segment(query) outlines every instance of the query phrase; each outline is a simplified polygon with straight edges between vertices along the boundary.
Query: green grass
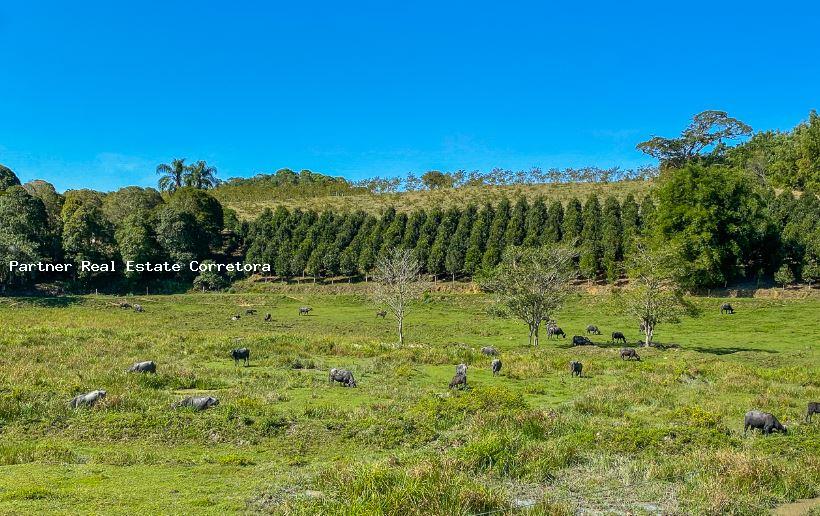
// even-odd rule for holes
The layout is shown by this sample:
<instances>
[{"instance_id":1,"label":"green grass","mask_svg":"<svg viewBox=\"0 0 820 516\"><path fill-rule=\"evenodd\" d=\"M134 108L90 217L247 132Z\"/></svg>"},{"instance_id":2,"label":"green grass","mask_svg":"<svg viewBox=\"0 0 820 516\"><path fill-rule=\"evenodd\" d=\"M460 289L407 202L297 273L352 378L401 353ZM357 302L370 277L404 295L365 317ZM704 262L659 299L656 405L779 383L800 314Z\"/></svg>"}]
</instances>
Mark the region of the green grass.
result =
<instances>
[{"instance_id":1,"label":"green grass","mask_svg":"<svg viewBox=\"0 0 820 516\"><path fill-rule=\"evenodd\" d=\"M493 300L481 294L432 293L408 318L408 345L396 348L392 322L375 318L376 308L358 287L284 287L278 292L134 297L147 310L141 314L116 308L116 297L68 297L52 299L0 299L0 513L56 512L127 513L222 513L226 512L468 514L530 506L530 514L572 514L578 510L601 511L762 514L779 503L820 496L820 422L802 424L806 401L820 400L820 349L815 338L820 299L735 299L736 315L719 316L719 299L697 298L702 314L658 329L657 340L680 348L640 350L642 362L622 362L604 335L595 347L571 348L567 339L529 348L523 324L487 315ZM572 300L557 318L570 337L594 322L606 333L621 329L633 343L638 339L637 325L616 314L607 295L584 295ZM788 435L742 437L742 416L750 407L774 412L791 430ZM204 413L170 410L171 403L194 391L218 396L221 405ZM72 411L65 404L75 393L104 388L109 395L99 407ZM327 384L327 369L344 366L353 370L360 387L348 389ZM446 386L459 362L469 362L469 391L449 392ZM487 344L499 348L504 365L501 376L493 377L479 349ZM124 371L133 361L150 359L158 362L157 376L128 375ZM237 346L251 347L251 367L236 367L227 352ZM584 362L584 378L571 378L566 364L574 358ZM252 306L260 313L230 322L230 316ZM313 305L311 316L297 316L298 306ZM267 311L274 315L271 324L261 321Z\"/></svg>"},{"instance_id":2,"label":"green grass","mask_svg":"<svg viewBox=\"0 0 820 516\"><path fill-rule=\"evenodd\" d=\"M427 190L386 194L362 193L343 195L328 195L305 197L284 197L274 188L266 188L259 185L221 186L210 192L224 205L236 211L240 218L251 219L256 217L266 208L274 209L280 205L292 209L296 208L311 209L319 212L330 209L345 212L361 210L376 214L391 206L398 211L409 212L418 209L429 209L433 207L462 207L470 203L478 205L488 202L495 204L505 197L512 199L522 196L531 200L541 196L548 202L558 200L565 203L574 196L583 201L593 192L601 196L613 195L621 200L631 193L639 199L648 193L651 183L647 181L632 180L607 183L568 183L464 187L455 189Z\"/></svg>"}]
</instances>

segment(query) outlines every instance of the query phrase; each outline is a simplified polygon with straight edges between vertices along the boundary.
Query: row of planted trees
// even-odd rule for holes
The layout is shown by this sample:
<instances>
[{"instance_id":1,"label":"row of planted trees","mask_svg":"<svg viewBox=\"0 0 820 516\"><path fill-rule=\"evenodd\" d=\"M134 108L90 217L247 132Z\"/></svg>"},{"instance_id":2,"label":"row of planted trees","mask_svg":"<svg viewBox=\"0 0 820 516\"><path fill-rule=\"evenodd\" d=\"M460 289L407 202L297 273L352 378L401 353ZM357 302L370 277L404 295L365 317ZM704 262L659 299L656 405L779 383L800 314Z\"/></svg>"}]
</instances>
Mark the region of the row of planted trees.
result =
<instances>
[{"instance_id":1,"label":"row of planted trees","mask_svg":"<svg viewBox=\"0 0 820 516\"><path fill-rule=\"evenodd\" d=\"M578 249L579 266L584 277L595 278L603 275L612 281L622 274L623 257L631 252L636 238L648 229L654 209L651 198L644 198L640 205L631 194L621 202L609 195L603 202L593 193L583 203L574 197L565 204L555 201L548 205L540 198L530 202L523 197L513 200L503 199L497 205L469 206L462 208L417 210L408 214L389 209L379 217L362 212L342 213L279 209L265 212L250 226L247 236L247 260L256 263L269 263L277 275L285 277L308 276L360 276L366 279L372 272L378 258L392 248L399 247L411 250L422 271L436 278L446 275L452 278L475 275L498 264L507 246L536 246L562 243Z\"/></svg>"}]
</instances>

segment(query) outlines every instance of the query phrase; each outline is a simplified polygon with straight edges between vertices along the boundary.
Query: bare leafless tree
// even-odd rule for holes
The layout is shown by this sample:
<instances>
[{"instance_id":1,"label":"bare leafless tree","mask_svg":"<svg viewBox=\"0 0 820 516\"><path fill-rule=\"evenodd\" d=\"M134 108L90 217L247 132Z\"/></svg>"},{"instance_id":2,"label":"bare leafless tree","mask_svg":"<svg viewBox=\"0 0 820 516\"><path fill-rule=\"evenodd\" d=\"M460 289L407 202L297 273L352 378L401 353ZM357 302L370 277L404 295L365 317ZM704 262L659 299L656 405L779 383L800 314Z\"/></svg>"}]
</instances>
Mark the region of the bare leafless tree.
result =
<instances>
[{"instance_id":1,"label":"bare leafless tree","mask_svg":"<svg viewBox=\"0 0 820 516\"><path fill-rule=\"evenodd\" d=\"M378 259L374 273L376 284L374 296L377 301L387 307L387 311L395 317L398 325L399 345L404 344L404 321L410 307L422 292L423 286L418 280L420 269L419 263L410 250L398 248L392 250Z\"/></svg>"},{"instance_id":2,"label":"bare leafless tree","mask_svg":"<svg viewBox=\"0 0 820 516\"><path fill-rule=\"evenodd\" d=\"M572 280L577 277L577 270L574 265L574 253L571 249L560 246L549 246L534 248L510 246L505 251L500 264L486 277L479 281L483 289L493 292L497 295L504 313L524 321L529 326L529 344L538 345L540 326L543 320L549 320L562 305L567 296L573 291Z\"/></svg>"}]
</instances>

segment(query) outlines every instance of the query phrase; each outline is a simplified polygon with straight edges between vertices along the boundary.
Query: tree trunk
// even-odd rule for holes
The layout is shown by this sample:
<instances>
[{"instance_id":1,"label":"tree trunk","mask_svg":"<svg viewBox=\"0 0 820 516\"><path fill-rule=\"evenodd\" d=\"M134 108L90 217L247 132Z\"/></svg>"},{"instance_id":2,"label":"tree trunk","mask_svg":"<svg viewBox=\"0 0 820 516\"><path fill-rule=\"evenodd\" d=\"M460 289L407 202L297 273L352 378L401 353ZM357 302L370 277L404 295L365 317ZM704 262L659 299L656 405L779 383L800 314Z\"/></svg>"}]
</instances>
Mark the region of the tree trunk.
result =
<instances>
[{"instance_id":1,"label":"tree trunk","mask_svg":"<svg viewBox=\"0 0 820 516\"><path fill-rule=\"evenodd\" d=\"M534 329L534 345L537 347L539 344L539 333L540 327L539 329L540 324L536 324L535 328Z\"/></svg>"},{"instance_id":2,"label":"tree trunk","mask_svg":"<svg viewBox=\"0 0 820 516\"><path fill-rule=\"evenodd\" d=\"M653 326L647 325L645 331L645 340L644 347L649 347L650 345L651 347L654 330Z\"/></svg>"},{"instance_id":3,"label":"tree trunk","mask_svg":"<svg viewBox=\"0 0 820 516\"><path fill-rule=\"evenodd\" d=\"M398 324L399 344L401 346L403 346L403 317L399 317L398 320Z\"/></svg>"}]
</instances>

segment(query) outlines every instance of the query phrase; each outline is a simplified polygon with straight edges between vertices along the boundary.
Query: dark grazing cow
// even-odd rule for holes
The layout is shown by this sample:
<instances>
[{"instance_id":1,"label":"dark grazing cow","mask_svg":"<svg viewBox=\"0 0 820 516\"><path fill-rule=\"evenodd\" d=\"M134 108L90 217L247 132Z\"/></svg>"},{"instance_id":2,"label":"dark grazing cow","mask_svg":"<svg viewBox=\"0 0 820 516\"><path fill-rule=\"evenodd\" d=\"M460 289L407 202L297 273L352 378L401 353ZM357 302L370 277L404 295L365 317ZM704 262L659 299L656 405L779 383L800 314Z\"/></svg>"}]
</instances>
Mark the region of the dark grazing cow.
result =
<instances>
[{"instance_id":1,"label":"dark grazing cow","mask_svg":"<svg viewBox=\"0 0 820 516\"><path fill-rule=\"evenodd\" d=\"M560 327L556 326L551 326L547 328L547 338L549 339L553 337L554 335L556 338L559 336L566 338L566 334L565 333Z\"/></svg>"},{"instance_id":2,"label":"dark grazing cow","mask_svg":"<svg viewBox=\"0 0 820 516\"><path fill-rule=\"evenodd\" d=\"M256 315L257 311L256 309L246 309L245 314L248 315Z\"/></svg>"},{"instance_id":3,"label":"dark grazing cow","mask_svg":"<svg viewBox=\"0 0 820 516\"><path fill-rule=\"evenodd\" d=\"M88 393L77 395L69 401L69 406L73 408L78 408L88 406L92 406L107 396L106 390L96 390Z\"/></svg>"},{"instance_id":4,"label":"dark grazing cow","mask_svg":"<svg viewBox=\"0 0 820 516\"><path fill-rule=\"evenodd\" d=\"M488 356L496 356L498 355L498 351L493 347L486 346L481 348L481 353Z\"/></svg>"},{"instance_id":5,"label":"dark grazing cow","mask_svg":"<svg viewBox=\"0 0 820 516\"><path fill-rule=\"evenodd\" d=\"M498 375L502 367L502 361L499 359L494 359L491 364L491 367L493 375Z\"/></svg>"},{"instance_id":6,"label":"dark grazing cow","mask_svg":"<svg viewBox=\"0 0 820 516\"><path fill-rule=\"evenodd\" d=\"M583 366L581 362L577 361L571 361L570 363L570 367L571 375L580 377L582 376L582 372Z\"/></svg>"},{"instance_id":7,"label":"dark grazing cow","mask_svg":"<svg viewBox=\"0 0 820 516\"><path fill-rule=\"evenodd\" d=\"M128 372L151 373L156 374L156 363L153 361L143 361L134 363L128 370Z\"/></svg>"},{"instance_id":8,"label":"dark grazing cow","mask_svg":"<svg viewBox=\"0 0 820 516\"><path fill-rule=\"evenodd\" d=\"M242 348L235 349L231 351L231 356L235 361L236 366L240 360L244 360L244 367L249 365L250 350L244 347Z\"/></svg>"},{"instance_id":9,"label":"dark grazing cow","mask_svg":"<svg viewBox=\"0 0 820 516\"><path fill-rule=\"evenodd\" d=\"M329 381L341 383L344 387L357 387L357 384L353 375L351 371L344 369L340 369L334 368L329 371Z\"/></svg>"},{"instance_id":10,"label":"dark grazing cow","mask_svg":"<svg viewBox=\"0 0 820 516\"><path fill-rule=\"evenodd\" d=\"M761 430L764 435L770 434L774 431L781 432L785 434L787 433L787 428L780 423L773 414L753 410L746 413L744 420L744 436L749 428Z\"/></svg>"},{"instance_id":11,"label":"dark grazing cow","mask_svg":"<svg viewBox=\"0 0 820 516\"><path fill-rule=\"evenodd\" d=\"M118 306L123 309L128 309L132 308L131 304L127 302L120 302Z\"/></svg>"},{"instance_id":12,"label":"dark grazing cow","mask_svg":"<svg viewBox=\"0 0 820 516\"><path fill-rule=\"evenodd\" d=\"M629 359L634 359L640 362L640 358L635 349L631 348L622 348L620 351L620 356L622 360Z\"/></svg>"},{"instance_id":13,"label":"dark grazing cow","mask_svg":"<svg viewBox=\"0 0 820 516\"><path fill-rule=\"evenodd\" d=\"M462 374L458 372L453 378L449 384L449 389L458 388L463 389L467 388L467 377L466 373Z\"/></svg>"},{"instance_id":14,"label":"dark grazing cow","mask_svg":"<svg viewBox=\"0 0 820 516\"><path fill-rule=\"evenodd\" d=\"M613 342L621 341L624 344L628 343L627 342L626 338L622 332L616 331L611 333L611 337Z\"/></svg>"},{"instance_id":15,"label":"dark grazing cow","mask_svg":"<svg viewBox=\"0 0 820 516\"><path fill-rule=\"evenodd\" d=\"M191 408L195 411L202 411L218 405L220 401L216 398L211 396L201 396L199 397L187 397L173 404L171 408Z\"/></svg>"},{"instance_id":16,"label":"dark grazing cow","mask_svg":"<svg viewBox=\"0 0 820 516\"><path fill-rule=\"evenodd\" d=\"M299 314L300 316L305 315L310 315L308 314L312 311L312 307L304 306L299 308Z\"/></svg>"},{"instance_id":17,"label":"dark grazing cow","mask_svg":"<svg viewBox=\"0 0 820 516\"><path fill-rule=\"evenodd\" d=\"M457 365L456 370L456 374L462 374L466 375L467 373L468 367L467 365L462 363L462 364Z\"/></svg>"},{"instance_id":18,"label":"dark grazing cow","mask_svg":"<svg viewBox=\"0 0 820 516\"><path fill-rule=\"evenodd\" d=\"M140 313L144 312L144 311L143 307L139 304L134 304L133 306L133 310Z\"/></svg>"},{"instance_id":19,"label":"dark grazing cow","mask_svg":"<svg viewBox=\"0 0 820 516\"><path fill-rule=\"evenodd\" d=\"M376 317L379 318L379 317L384 319L386 317L387 313L387 311L385 310L381 310L376 312Z\"/></svg>"},{"instance_id":20,"label":"dark grazing cow","mask_svg":"<svg viewBox=\"0 0 820 516\"><path fill-rule=\"evenodd\" d=\"M579 336L577 335L572 337L572 345L574 346L587 345L591 345L592 341L588 338L584 336Z\"/></svg>"},{"instance_id":21,"label":"dark grazing cow","mask_svg":"<svg viewBox=\"0 0 820 516\"><path fill-rule=\"evenodd\" d=\"M588 334L601 335L599 328L595 325L589 324L586 328L587 335Z\"/></svg>"},{"instance_id":22,"label":"dark grazing cow","mask_svg":"<svg viewBox=\"0 0 820 516\"><path fill-rule=\"evenodd\" d=\"M806 422L811 423L813 413L814 414L820 414L820 402L809 402L807 408L806 418Z\"/></svg>"},{"instance_id":23,"label":"dark grazing cow","mask_svg":"<svg viewBox=\"0 0 820 516\"><path fill-rule=\"evenodd\" d=\"M733 314L734 310L731 304L729 303L723 303L720 308L720 313L723 314Z\"/></svg>"},{"instance_id":24,"label":"dark grazing cow","mask_svg":"<svg viewBox=\"0 0 820 516\"><path fill-rule=\"evenodd\" d=\"M268 322L271 321L272 317L273 316L269 313L268 312L265 316L264 321Z\"/></svg>"}]
</instances>

